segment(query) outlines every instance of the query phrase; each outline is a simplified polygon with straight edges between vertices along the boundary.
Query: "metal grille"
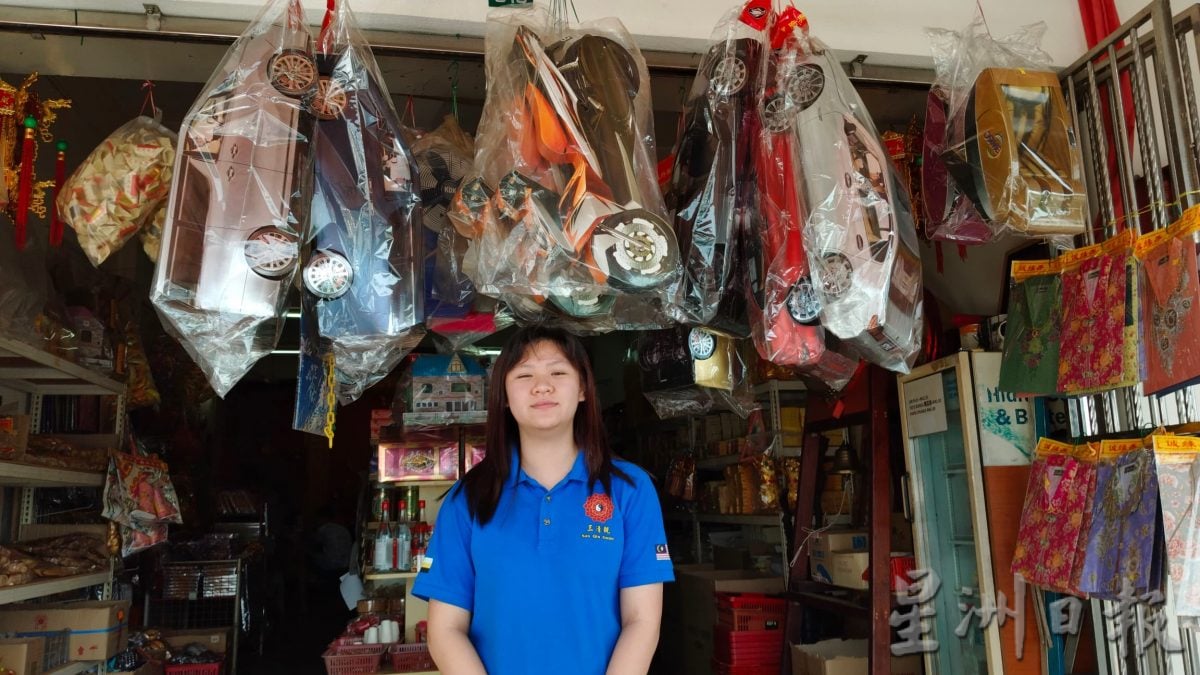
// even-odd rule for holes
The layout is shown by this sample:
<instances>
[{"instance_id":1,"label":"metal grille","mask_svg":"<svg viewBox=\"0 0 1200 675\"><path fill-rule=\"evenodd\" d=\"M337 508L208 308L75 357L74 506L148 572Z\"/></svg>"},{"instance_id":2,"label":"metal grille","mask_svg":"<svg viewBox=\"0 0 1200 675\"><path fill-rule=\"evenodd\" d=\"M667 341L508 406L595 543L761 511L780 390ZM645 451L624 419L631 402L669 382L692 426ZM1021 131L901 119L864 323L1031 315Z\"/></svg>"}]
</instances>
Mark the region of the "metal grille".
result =
<instances>
[{"instance_id":1,"label":"metal grille","mask_svg":"<svg viewBox=\"0 0 1200 675\"><path fill-rule=\"evenodd\" d=\"M1169 226L1187 207L1200 203L1196 180L1200 167L1194 140L1200 132L1200 117L1193 83L1200 80L1199 4L1172 18L1169 0L1155 0L1063 72L1063 82L1084 155L1088 189L1097 225L1088 231L1081 244L1098 243L1129 227L1139 234ZM1149 429L1199 420L1196 386L1167 396L1146 397L1140 385L1071 400L1072 430L1083 437ZM1134 649L1122 660L1115 641L1106 637L1115 630L1112 621L1105 617L1106 603L1092 601L1092 614L1101 672L1194 673L1200 670L1194 639L1189 630L1179 634L1169 587L1165 609L1155 610L1141 604L1136 608L1140 618L1154 611L1165 611L1170 632L1181 636L1185 652L1169 654L1157 644L1140 655ZM1124 637L1132 646L1133 634Z\"/></svg>"}]
</instances>

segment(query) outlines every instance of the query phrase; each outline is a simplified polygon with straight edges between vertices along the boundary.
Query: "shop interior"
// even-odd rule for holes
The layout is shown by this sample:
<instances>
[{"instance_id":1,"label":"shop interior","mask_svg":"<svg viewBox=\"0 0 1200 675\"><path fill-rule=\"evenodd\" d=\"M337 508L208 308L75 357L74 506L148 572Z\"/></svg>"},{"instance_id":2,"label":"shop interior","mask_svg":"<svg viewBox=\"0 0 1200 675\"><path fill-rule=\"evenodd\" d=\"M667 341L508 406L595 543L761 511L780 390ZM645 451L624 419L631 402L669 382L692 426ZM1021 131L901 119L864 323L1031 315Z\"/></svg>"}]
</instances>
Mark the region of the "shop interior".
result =
<instances>
[{"instance_id":1,"label":"shop interior","mask_svg":"<svg viewBox=\"0 0 1200 675\"><path fill-rule=\"evenodd\" d=\"M1191 241L1199 221L1196 95L1200 4L1174 13L1166 0L1155 0L1046 81L1066 105L1057 114L1071 140L1063 210L1045 215L1031 196L1023 230L992 216L958 219L964 198L932 224L925 200L942 197L960 174L942 172L940 193L924 186L931 88L945 73L841 58L846 82L891 158L879 169L910 195L918 296L910 359L854 357L839 373L772 361L761 339L670 322L659 329L576 322L595 367L607 434L618 455L643 467L656 480L676 582L665 586L661 634L651 673L1196 673L1200 651L1192 632L1200 605L1189 601L1194 475L1200 349L1153 356L1159 329L1200 340L1188 299L1175 298L1168 321L1142 252ZM193 107L222 83L214 73L247 23L215 20L205 32L0 23L0 147L10 204L0 219L0 457L0 675L130 672L146 675L437 673L426 643L426 604L411 593L441 503L461 475L481 460L491 364L524 316L490 299L481 330L415 330L393 365L336 402L333 370L312 355L313 294L299 275L279 293L276 334L224 382L190 352L158 306L163 235L149 209L116 243L82 239L73 221L56 231L55 196L82 171L115 175L113 133L137 117L175 134L195 121ZM498 86L482 38L400 38L368 30L381 84L410 149L431 138L476 140ZM1049 390L1034 382L1045 369L1026 336L1038 330L1013 318L1035 283L1118 254L1102 310L1058 327ZM645 51L650 148L665 185L696 109L692 85L713 63L707 54ZM1120 552L1096 578L1090 514L1102 478L1135 462L1142 487L1134 509L1114 517ZM484 151L468 145L467 158L417 155L419 197L426 221L450 228L452 200ZM1116 321L1111 343L1080 336L1079 362L1106 348L1116 354L1088 372L1115 368L1113 377L1094 386L1082 373L1064 389L1068 334ZM30 139L6 103L9 92L42 102ZM1042 481L1071 481L1065 506L1043 507L1034 488ZM1069 548L1062 550L1045 513L1075 508ZM26 171L43 183L44 203L28 205L14 192ZM169 174L134 178L161 191L154 212L178 191ZM1180 292L1200 291L1194 255L1186 248ZM1055 172L1034 160L1013 159L1013 176ZM719 354L718 372L703 379L697 349ZM439 233L421 230L422 259L436 255ZM1144 508L1149 527L1145 543L1128 533ZM1077 612L1069 629L1057 630L1059 612ZM1136 642L1148 623L1159 643ZM426 316L447 302L426 296ZM1145 544L1146 562L1125 549ZM1094 275L1078 288L1096 293Z\"/></svg>"}]
</instances>

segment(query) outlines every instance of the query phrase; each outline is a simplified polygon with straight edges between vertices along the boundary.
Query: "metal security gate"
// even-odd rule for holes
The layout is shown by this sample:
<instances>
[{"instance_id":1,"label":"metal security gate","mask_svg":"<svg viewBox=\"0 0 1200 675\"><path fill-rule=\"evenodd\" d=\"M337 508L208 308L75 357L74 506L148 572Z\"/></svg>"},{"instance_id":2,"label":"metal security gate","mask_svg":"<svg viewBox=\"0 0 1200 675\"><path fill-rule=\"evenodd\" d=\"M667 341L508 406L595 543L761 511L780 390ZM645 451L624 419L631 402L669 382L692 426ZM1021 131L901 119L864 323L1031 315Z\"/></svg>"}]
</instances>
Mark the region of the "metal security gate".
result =
<instances>
[{"instance_id":1,"label":"metal security gate","mask_svg":"<svg viewBox=\"0 0 1200 675\"><path fill-rule=\"evenodd\" d=\"M1195 84L1200 81L1200 5L1194 5L1172 18L1169 0L1155 0L1063 72L1062 80L1084 156L1094 225L1076 244L1087 245L1100 242L1128 228L1140 234L1169 226L1189 207L1200 202L1197 180L1200 168L1196 144L1200 123ZM1101 673L1200 674L1200 645L1191 631L1178 631L1168 576L1165 603L1153 606L1140 603L1133 608L1138 622L1126 632L1116 624L1117 603L1091 600L1091 614ZM1194 386L1164 397L1145 397L1140 386L1069 399L1073 435L1082 437L1138 430L1150 431L1159 426L1200 421L1197 405L1200 388ZM1178 637L1182 651L1169 651L1158 641L1144 651L1133 648L1141 625L1156 621L1166 622L1165 635ZM1129 648L1122 656L1120 641L1107 638L1119 634Z\"/></svg>"}]
</instances>

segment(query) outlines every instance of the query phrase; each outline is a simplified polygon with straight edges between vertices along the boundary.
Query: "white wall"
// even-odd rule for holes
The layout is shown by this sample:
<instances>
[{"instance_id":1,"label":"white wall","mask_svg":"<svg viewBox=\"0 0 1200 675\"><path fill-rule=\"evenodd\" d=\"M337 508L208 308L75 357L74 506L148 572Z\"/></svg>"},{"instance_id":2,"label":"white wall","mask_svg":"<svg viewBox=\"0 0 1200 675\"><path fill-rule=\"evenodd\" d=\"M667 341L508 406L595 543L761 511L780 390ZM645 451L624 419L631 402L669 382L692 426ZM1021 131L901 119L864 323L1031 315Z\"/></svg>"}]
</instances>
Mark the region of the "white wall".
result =
<instances>
[{"instance_id":1,"label":"white wall","mask_svg":"<svg viewBox=\"0 0 1200 675\"><path fill-rule=\"evenodd\" d=\"M808 0L797 3L808 15L816 35L840 52L869 54L872 63L912 67L927 67L931 63L923 30L926 26L959 28L969 21L976 5L972 0ZM702 51L715 23L737 0L574 0L581 19L620 16L643 48L690 52ZM362 24L373 29L481 35L488 10L486 0L354 0L353 6ZM1084 52L1084 40L1076 0L982 0L993 33L1004 34L1023 24L1041 20L1050 28L1044 46L1058 65L1065 66ZM157 0L169 26L171 16L249 20L258 11L262 0ZM59 9L83 9L141 13L143 0L0 0L0 17L5 5ZM319 23L325 3L316 0L304 0L310 22Z\"/></svg>"}]
</instances>

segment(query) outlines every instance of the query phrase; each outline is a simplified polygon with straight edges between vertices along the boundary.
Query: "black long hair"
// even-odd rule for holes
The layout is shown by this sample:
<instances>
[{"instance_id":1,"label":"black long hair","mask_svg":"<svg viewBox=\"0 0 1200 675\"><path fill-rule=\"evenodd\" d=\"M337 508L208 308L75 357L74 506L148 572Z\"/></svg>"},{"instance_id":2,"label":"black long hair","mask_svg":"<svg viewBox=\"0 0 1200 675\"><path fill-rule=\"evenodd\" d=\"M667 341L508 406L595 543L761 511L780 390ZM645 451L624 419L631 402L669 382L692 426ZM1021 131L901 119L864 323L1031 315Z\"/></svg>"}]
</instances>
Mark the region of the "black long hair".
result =
<instances>
[{"instance_id":1,"label":"black long hair","mask_svg":"<svg viewBox=\"0 0 1200 675\"><path fill-rule=\"evenodd\" d=\"M613 464L613 456L605 438L593 371L587 351L578 338L560 329L541 326L520 328L508 341L493 366L487 410L485 458L464 477L463 484L470 514L481 524L487 524L494 516L503 488L518 468L511 465L511 448L520 446L518 424L509 409L505 382L508 374L523 359L534 344L545 341L555 345L579 374L584 400L579 403L573 422L574 441L584 456L589 478L589 490L599 481L606 493L610 493L613 475L632 484L632 479Z\"/></svg>"}]
</instances>

